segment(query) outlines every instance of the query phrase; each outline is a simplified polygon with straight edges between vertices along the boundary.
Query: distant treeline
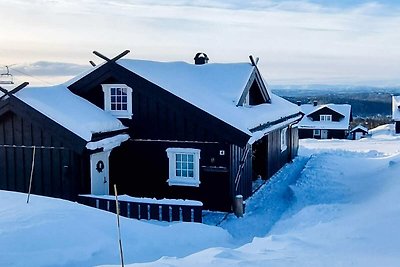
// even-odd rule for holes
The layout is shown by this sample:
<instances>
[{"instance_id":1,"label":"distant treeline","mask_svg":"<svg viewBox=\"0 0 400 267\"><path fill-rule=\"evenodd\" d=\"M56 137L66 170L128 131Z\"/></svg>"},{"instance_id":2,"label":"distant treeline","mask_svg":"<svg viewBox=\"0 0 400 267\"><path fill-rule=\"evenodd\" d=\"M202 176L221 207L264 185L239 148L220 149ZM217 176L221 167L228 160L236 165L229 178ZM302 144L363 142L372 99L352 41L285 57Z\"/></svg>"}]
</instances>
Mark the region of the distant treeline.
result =
<instances>
[{"instance_id":1,"label":"distant treeline","mask_svg":"<svg viewBox=\"0 0 400 267\"><path fill-rule=\"evenodd\" d=\"M305 91L297 90L287 89L285 90L274 90L273 92L294 103L300 100L302 104L309 103L316 101L320 104L334 103L337 104L350 104L352 107L353 117L360 117L385 116L391 116L391 97L394 92L380 91L376 92L372 91L364 92L357 91L353 92L350 90L346 92L341 91L333 92L330 90L324 93L320 90L316 91L312 90L303 90Z\"/></svg>"},{"instance_id":2,"label":"distant treeline","mask_svg":"<svg viewBox=\"0 0 400 267\"><path fill-rule=\"evenodd\" d=\"M274 93L294 103L299 101L303 104L309 103L310 104L316 101L320 104L334 103L335 104L350 104L352 107L353 121L351 124L351 128L352 128L359 124L363 125L370 129L374 128L380 125L391 123L391 99L392 95L400 95L400 91L396 90L373 90L369 89L361 90L315 90L309 89L305 90L293 89L284 89L280 90L273 90Z\"/></svg>"}]
</instances>

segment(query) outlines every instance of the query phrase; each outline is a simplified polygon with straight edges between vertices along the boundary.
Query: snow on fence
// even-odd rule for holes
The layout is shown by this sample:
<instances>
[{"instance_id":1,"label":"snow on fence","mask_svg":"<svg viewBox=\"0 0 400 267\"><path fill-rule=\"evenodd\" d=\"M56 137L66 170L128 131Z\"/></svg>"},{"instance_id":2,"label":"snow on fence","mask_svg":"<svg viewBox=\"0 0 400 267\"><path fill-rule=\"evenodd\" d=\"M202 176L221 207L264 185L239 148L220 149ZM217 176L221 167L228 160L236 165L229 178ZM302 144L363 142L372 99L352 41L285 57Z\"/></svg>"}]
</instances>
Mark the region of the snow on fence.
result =
<instances>
[{"instance_id":1,"label":"snow on fence","mask_svg":"<svg viewBox=\"0 0 400 267\"><path fill-rule=\"evenodd\" d=\"M146 198L135 198L127 196L119 196L118 200L120 211L120 215L125 217L137 219L151 220L166 221L170 222L174 221L195 222L202 222L202 202L189 200L172 200L165 199L161 200ZM85 205L116 213L116 204L115 199L111 196L83 195L79 195L78 202Z\"/></svg>"}]
</instances>

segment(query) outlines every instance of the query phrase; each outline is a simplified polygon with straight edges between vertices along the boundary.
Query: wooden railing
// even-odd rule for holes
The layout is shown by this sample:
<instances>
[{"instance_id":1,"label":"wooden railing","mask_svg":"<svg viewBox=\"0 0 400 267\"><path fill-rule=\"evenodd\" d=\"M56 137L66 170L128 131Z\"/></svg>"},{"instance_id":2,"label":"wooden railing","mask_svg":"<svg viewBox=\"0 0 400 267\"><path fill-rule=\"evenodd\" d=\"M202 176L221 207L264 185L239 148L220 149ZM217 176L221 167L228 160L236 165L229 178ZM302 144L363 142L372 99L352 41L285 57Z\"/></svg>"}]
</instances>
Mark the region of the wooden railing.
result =
<instances>
[{"instance_id":1,"label":"wooden railing","mask_svg":"<svg viewBox=\"0 0 400 267\"><path fill-rule=\"evenodd\" d=\"M195 222L202 222L202 203L198 201L170 200L161 200L141 198L132 198L130 197L125 199L119 200L120 215L125 217L137 219L152 220L165 221L170 222L174 221ZM116 201L110 196L79 195L78 202L85 205L116 213Z\"/></svg>"}]
</instances>

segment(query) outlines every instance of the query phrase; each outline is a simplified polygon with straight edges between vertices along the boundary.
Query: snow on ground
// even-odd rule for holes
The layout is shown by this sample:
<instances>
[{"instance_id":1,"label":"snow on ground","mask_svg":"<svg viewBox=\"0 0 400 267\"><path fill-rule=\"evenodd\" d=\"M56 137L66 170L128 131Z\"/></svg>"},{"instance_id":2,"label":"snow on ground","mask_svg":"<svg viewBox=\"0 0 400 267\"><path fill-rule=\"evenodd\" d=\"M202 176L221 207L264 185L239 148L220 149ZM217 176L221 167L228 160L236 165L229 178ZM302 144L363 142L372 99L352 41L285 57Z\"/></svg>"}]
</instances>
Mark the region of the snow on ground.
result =
<instances>
[{"instance_id":1,"label":"snow on ground","mask_svg":"<svg viewBox=\"0 0 400 267\"><path fill-rule=\"evenodd\" d=\"M287 165L257 191L255 195L246 201L246 212L243 218L237 218L232 215L224 216L208 214L205 221L211 225L193 223L166 223L141 221L123 218L121 222L125 261L130 266L322 266L400 266L400 232L397 228L400 223L400 182L398 174L400 170L400 137L391 134L390 127L380 127L372 132L372 137L357 141L341 140L300 140L300 156ZM69 202L34 196L31 203L27 205L23 194L0 191L0 266L87 266L112 264L116 266L119 262L117 236L115 226L115 215Z\"/></svg>"}]
</instances>

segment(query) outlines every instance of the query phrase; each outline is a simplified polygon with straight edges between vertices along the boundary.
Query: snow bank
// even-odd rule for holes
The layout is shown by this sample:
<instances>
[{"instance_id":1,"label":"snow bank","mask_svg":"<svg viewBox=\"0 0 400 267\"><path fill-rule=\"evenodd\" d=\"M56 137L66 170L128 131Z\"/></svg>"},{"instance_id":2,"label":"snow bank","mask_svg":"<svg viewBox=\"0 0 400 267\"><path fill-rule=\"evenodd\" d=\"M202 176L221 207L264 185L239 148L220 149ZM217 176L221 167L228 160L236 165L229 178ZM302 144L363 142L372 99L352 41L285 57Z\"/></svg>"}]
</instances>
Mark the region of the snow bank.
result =
<instances>
[{"instance_id":1,"label":"snow bank","mask_svg":"<svg viewBox=\"0 0 400 267\"><path fill-rule=\"evenodd\" d=\"M119 264L119 256L115 214L88 207L72 202L45 197L31 196L30 203L26 205L26 194L0 191L0 266L93 266L103 264ZM121 229L123 245L126 262L137 262L152 261L164 256L174 256L181 257L209 247L220 246L230 246L231 237L228 233L220 228L197 223L164 223L156 221L140 221L121 217Z\"/></svg>"}]
</instances>

